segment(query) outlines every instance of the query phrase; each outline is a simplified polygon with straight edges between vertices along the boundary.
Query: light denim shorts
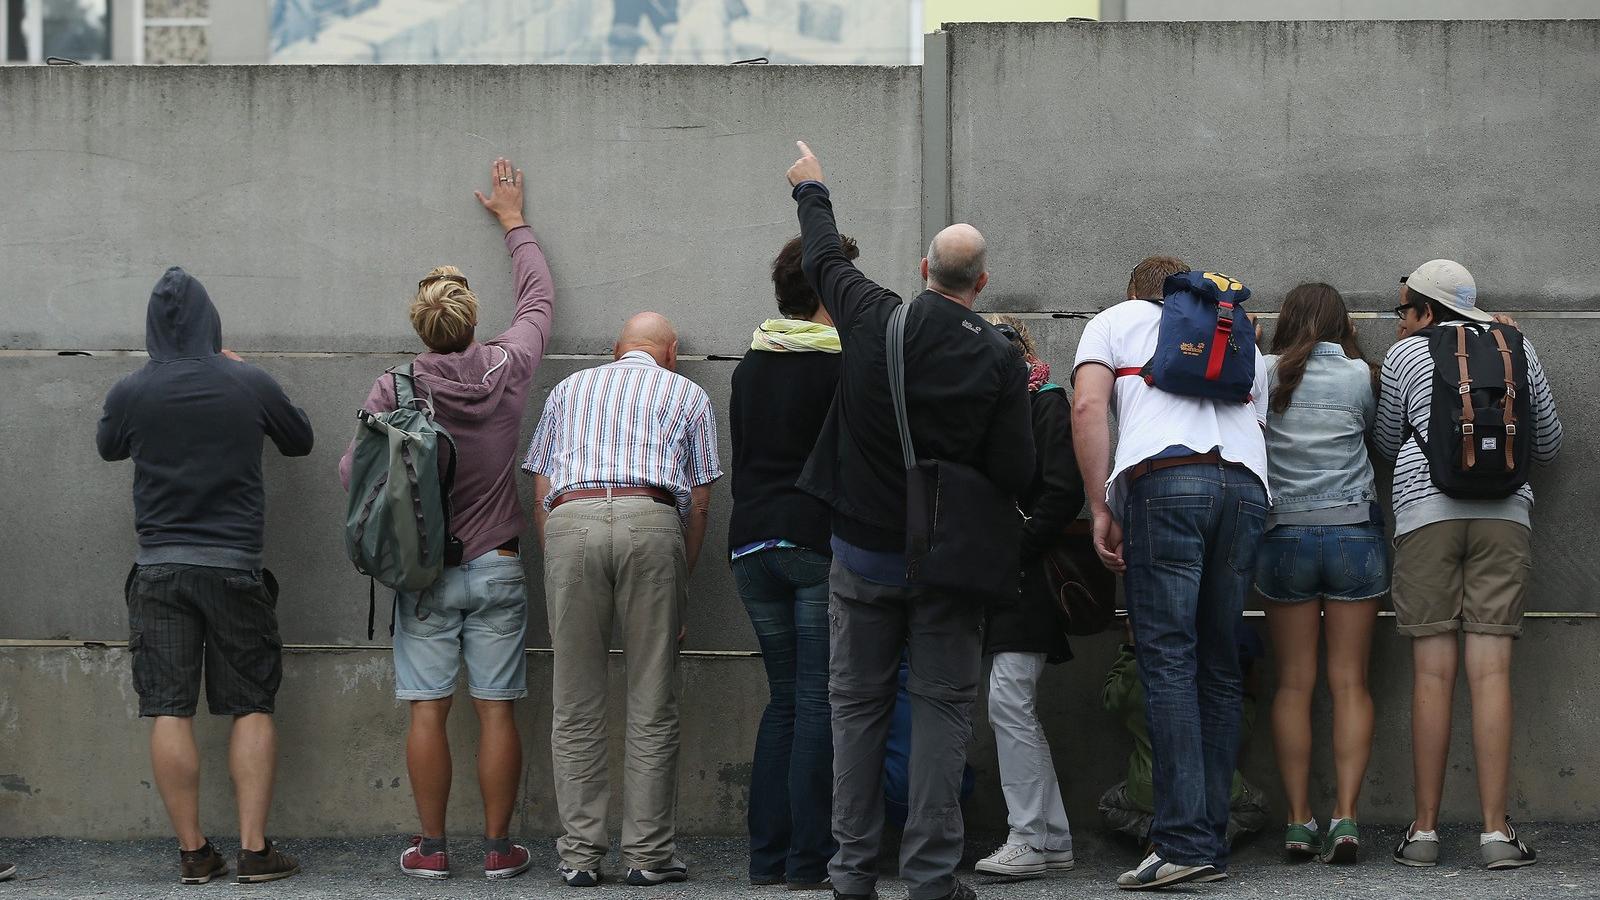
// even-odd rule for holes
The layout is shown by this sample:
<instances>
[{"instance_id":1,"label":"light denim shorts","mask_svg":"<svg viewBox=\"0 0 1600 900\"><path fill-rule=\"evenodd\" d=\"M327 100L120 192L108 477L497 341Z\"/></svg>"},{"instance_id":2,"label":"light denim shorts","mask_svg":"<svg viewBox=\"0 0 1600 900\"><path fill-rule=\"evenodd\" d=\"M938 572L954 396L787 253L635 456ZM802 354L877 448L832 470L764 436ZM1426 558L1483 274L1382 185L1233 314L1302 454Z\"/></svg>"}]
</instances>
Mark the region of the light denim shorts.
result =
<instances>
[{"instance_id":1,"label":"light denim shorts","mask_svg":"<svg viewBox=\"0 0 1600 900\"><path fill-rule=\"evenodd\" d=\"M1322 598L1335 601L1355 601L1375 599L1387 593L1390 585L1389 548L1382 525L1373 524L1344 525L1278 525L1264 535L1257 559L1256 588L1266 599L1284 604Z\"/></svg>"},{"instance_id":2,"label":"light denim shorts","mask_svg":"<svg viewBox=\"0 0 1600 900\"><path fill-rule=\"evenodd\" d=\"M394 646L396 697L402 700L439 700L453 695L463 656L466 663L469 694L477 700L514 700L527 696L525 638L527 619L527 590L521 558L492 551L456 567L446 567L438 581L419 593L400 593L396 599Z\"/></svg>"}]
</instances>

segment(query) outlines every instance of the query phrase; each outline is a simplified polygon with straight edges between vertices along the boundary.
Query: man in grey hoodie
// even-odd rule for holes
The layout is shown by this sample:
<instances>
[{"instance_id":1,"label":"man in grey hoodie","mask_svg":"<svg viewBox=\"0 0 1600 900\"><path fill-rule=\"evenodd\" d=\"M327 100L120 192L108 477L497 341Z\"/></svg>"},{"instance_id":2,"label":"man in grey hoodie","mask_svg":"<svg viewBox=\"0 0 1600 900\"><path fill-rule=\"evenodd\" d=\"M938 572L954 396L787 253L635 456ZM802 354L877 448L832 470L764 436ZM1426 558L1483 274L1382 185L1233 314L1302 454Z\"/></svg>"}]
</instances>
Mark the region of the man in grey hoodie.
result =
<instances>
[{"instance_id":1,"label":"man in grey hoodie","mask_svg":"<svg viewBox=\"0 0 1600 900\"><path fill-rule=\"evenodd\" d=\"M239 883L266 881L295 875L299 865L264 837L275 772L276 738L272 715L281 675L281 646L275 612L277 582L262 563L265 506L261 462L263 439L269 437L285 456L306 456L314 444L311 423L271 376L222 348L220 318L201 283L176 266L159 280L147 305L147 365L117 382L107 396L96 436L99 453L107 461L134 459L134 503L140 553L126 583L134 687L140 698L140 716L151 717L152 772L180 845L180 881L200 884L227 873L226 864L199 824L199 758L192 728L203 670L210 713L233 716L230 763L240 818Z\"/></svg>"}]
</instances>

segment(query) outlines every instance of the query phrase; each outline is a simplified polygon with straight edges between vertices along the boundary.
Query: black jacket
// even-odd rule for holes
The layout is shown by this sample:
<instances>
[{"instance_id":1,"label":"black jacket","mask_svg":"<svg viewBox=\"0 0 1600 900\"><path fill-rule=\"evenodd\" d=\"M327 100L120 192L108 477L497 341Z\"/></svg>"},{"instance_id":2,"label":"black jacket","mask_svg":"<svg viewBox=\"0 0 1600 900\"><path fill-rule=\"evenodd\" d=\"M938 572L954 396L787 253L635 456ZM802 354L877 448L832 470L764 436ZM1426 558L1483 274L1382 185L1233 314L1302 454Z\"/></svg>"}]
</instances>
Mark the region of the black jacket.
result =
<instances>
[{"instance_id":1,"label":"black jacket","mask_svg":"<svg viewBox=\"0 0 1600 900\"><path fill-rule=\"evenodd\" d=\"M202 284L175 266L158 281L147 308L147 365L117 382L108 393L97 432L98 453L108 461L134 458L134 504L141 563L171 562L248 569L260 568L265 507L261 461L263 437L270 437L285 456L305 456L312 450L313 436L308 416L288 400L279 384L262 369L221 356L221 321Z\"/></svg>"},{"instance_id":2,"label":"black jacket","mask_svg":"<svg viewBox=\"0 0 1600 900\"><path fill-rule=\"evenodd\" d=\"M865 277L843 253L827 189L811 181L795 190L803 239L802 266L838 329L843 349L840 383L835 400L799 485L832 506L834 535L856 546L873 551L905 551L905 471L887 378L885 336L889 316L902 299ZM963 463L981 470L1002 489L1020 497L1030 484L1035 457L1028 411L1026 372L1014 347L975 312L930 290L915 299L906 322L906 381L908 416L917 456Z\"/></svg>"},{"instance_id":3,"label":"black jacket","mask_svg":"<svg viewBox=\"0 0 1600 900\"><path fill-rule=\"evenodd\" d=\"M1047 548L1064 540L1063 532L1079 516L1085 501L1085 490L1073 451L1070 402L1064 390L1054 389L1032 393L1032 430L1038 456L1033 481L1021 505L1029 517L1024 527L1021 548L1022 575L1020 596L1015 603L991 606L985 637L985 653L1010 652L1046 653L1050 663L1071 659L1071 650L1045 577L1042 555Z\"/></svg>"},{"instance_id":4,"label":"black jacket","mask_svg":"<svg viewBox=\"0 0 1600 900\"><path fill-rule=\"evenodd\" d=\"M732 481L733 505L729 530L729 550L766 540L784 539L825 555L831 555L829 511L825 503L799 489L796 483L831 407L840 372L840 354L816 351L784 352L749 350L733 372L730 417L733 452Z\"/></svg>"}]
</instances>

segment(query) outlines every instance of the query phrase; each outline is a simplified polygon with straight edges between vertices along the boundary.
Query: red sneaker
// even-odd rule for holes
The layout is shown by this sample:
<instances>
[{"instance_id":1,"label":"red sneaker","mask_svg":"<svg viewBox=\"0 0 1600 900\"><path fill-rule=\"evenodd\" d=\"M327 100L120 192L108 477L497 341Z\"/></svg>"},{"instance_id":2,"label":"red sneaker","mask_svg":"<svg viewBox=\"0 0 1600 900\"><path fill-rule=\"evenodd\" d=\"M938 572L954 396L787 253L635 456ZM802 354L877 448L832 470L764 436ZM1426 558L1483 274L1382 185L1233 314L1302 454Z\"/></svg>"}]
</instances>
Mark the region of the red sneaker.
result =
<instances>
[{"instance_id":1,"label":"red sneaker","mask_svg":"<svg viewBox=\"0 0 1600 900\"><path fill-rule=\"evenodd\" d=\"M514 877L523 873L531 866L530 852L522 845L512 844L509 852L503 854L492 850L485 855L484 866L485 877L489 879L504 879Z\"/></svg>"},{"instance_id":2,"label":"red sneaker","mask_svg":"<svg viewBox=\"0 0 1600 900\"><path fill-rule=\"evenodd\" d=\"M400 860L401 871L406 875L419 878L440 879L451 877L447 854L443 851L431 854L423 854L420 847L423 838L419 835L412 838L410 847L404 851Z\"/></svg>"}]
</instances>

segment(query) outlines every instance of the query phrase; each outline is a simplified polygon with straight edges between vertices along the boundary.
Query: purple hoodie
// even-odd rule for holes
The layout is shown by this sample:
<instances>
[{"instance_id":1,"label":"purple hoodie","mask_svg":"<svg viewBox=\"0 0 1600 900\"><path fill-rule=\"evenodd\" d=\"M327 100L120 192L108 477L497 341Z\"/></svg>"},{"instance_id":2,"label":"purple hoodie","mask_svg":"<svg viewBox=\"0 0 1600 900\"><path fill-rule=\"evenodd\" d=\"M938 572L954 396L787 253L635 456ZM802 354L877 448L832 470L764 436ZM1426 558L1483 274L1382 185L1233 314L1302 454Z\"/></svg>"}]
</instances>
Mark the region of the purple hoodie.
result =
<instances>
[{"instance_id":1,"label":"purple hoodie","mask_svg":"<svg viewBox=\"0 0 1600 900\"><path fill-rule=\"evenodd\" d=\"M452 531L464 544L464 559L471 560L521 534L526 524L515 486L515 457L518 451L520 426L532 380L547 345L553 314L553 287L548 267L531 226L518 226L505 235L518 296L514 321L506 331L488 342L475 342L457 353L422 353L413 361L420 394L431 394L438 422L452 435L460 455L452 495ZM395 409L393 378L383 374L374 384L362 408L379 413ZM348 491L354 448L353 439L338 466L341 480Z\"/></svg>"}]
</instances>

